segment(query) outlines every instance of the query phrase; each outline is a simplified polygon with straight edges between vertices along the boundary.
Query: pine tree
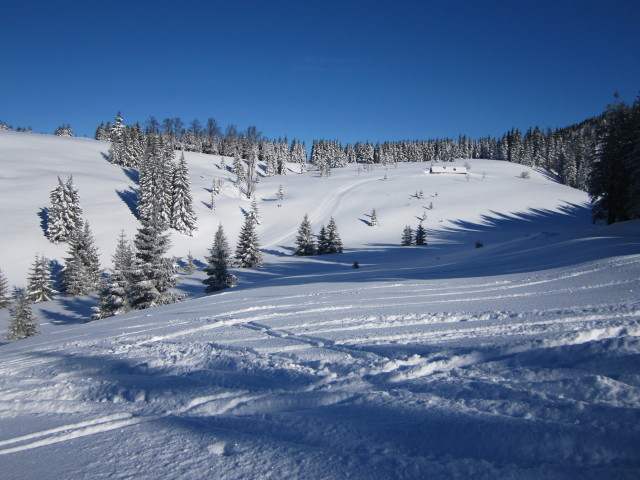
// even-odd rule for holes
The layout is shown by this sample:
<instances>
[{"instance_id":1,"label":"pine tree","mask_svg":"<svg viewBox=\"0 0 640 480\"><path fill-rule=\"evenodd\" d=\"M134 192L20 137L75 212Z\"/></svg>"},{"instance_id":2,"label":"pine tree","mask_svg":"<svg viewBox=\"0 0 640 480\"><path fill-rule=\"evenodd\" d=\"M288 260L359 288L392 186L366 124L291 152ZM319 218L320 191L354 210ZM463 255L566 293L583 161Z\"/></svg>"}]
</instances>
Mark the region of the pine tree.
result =
<instances>
[{"instance_id":1,"label":"pine tree","mask_svg":"<svg viewBox=\"0 0 640 480\"><path fill-rule=\"evenodd\" d=\"M160 212L156 209L151 216L142 219L142 225L138 230L134 241L136 259L132 279L131 303L134 309L144 309L176 302L178 297L169 290L177 284L177 277L173 260L164 256L170 248L170 244L168 236L164 231Z\"/></svg>"},{"instance_id":2,"label":"pine tree","mask_svg":"<svg viewBox=\"0 0 640 480\"><path fill-rule=\"evenodd\" d=\"M283 185L279 185L278 190L276 194L277 198L279 202L278 206L281 207L282 203L282 201L284 198L284 192L282 186Z\"/></svg>"},{"instance_id":3,"label":"pine tree","mask_svg":"<svg viewBox=\"0 0 640 480\"><path fill-rule=\"evenodd\" d=\"M72 128L70 124L64 124L60 126L54 131L54 135L59 136L69 137L73 137L73 135Z\"/></svg>"},{"instance_id":4,"label":"pine tree","mask_svg":"<svg viewBox=\"0 0 640 480\"><path fill-rule=\"evenodd\" d=\"M370 216L370 226L376 226L378 225L378 221L377 214L375 209L373 209Z\"/></svg>"},{"instance_id":5,"label":"pine tree","mask_svg":"<svg viewBox=\"0 0 640 480\"><path fill-rule=\"evenodd\" d=\"M241 231L235 255L237 266L243 268L252 268L262 266L262 254L259 249L259 243L256 231L255 230L255 223L251 216L247 216Z\"/></svg>"},{"instance_id":6,"label":"pine tree","mask_svg":"<svg viewBox=\"0 0 640 480\"><path fill-rule=\"evenodd\" d=\"M194 258L191 253L191 251L189 251L184 268L184 270L185 274L189 275L193 274L196 270L196 267L194 262Z\"/></svg>"},{"instance_id":7,"label":"pine tree","mask_svg":"<svg viewBox=\"0 0 640 480\"><path fill-rule=\"evenodd\" d=\"M232 173L237 176L235 182L236 186L240 189L245 180L246 173L245 172L244 163L237 155L234 159L232 166Z\"/></svg>"},{"instance_id":8,"label":"pine tree","mask_svg":"<svg viewBox=\"0 0 640 480\"><path fill-rule=\"evenodd\" d=\"M14 294L14 301L13 306L10 310L10 324L7 331L6 339L11 341L23 339L37 334L37 320L30 307L29 302L23 290L17 289Z\"/></svg>"},{"instance_id":9,"label":"pine tree","mask_svg":"<svg viewBox=\"0 0 640 480\"><path fill-rule=\"evenodd\" d=\"M316 251L318 255L323 255L328 253L328 240L326 226L322 225L319 231L318 238L318 242Z\"/></svg>"},{"instance_id":10,"label":"pine tree","mask_svg":"<svg viewBox=\"0 0 640 480\"><path fill-rule=\"evenodd\" d=\"M58 176L58 186L50 192L51 206L48 211L47 228L47 236L50 241L55 244L67 241L73 231L82 226L82 209L80 205L78 192L73 182L72 176L69 176L65 184Z\"/></svg>"},{"instance_id":11,"label":"pine tree","mask_svg":"<svg viewBox=\"0 0 640 480\"><path fill-rule=\"evenodd\" d=\"M174 152L172 146L158 135L149 135L140 169L138 203L137 208L138 218L142 220L158 213L162 228L170 227L172 199L173 161Z\"/></svg>"},{"instance_id":12,"label":"pine tree","mask_svg":"<svg viewBox=\"0 0 640 480\"><path fill-rule=\"evenodd\" d=\"M594 203L594 218L606 218L608 224L638 218L640 211L640 202L636 193L640 193L640 130L640 99L631 108L622 102L610 107L607 111L608 122L603 126L601 133L603 139L598 161L594 165L589 185L589 192Z\"/></svg>"},{"instance_id":13,"label":"pine tree","mask_svg":"<svg viewBox=\"0 0 640 480\"><path fill-rule=\"evenodd\" d=\"M9 289L9 284L1 269L0 271L0 309L6 308L10 305L11 301L11 297Z\"/></svg>"},{"instance_id":14,"label":"pine tree","mask_svg":"<svg viewBox=\"0 0 640 480\"><path fill-rule=\"evenodd\" d=\"M231 265L230 247L224 233L222 225L220 225L215 235L211 249L209 250L210 254L207 258L208 263L205 272L209 277L202 282L206 285L204 293L209 293L230 287L234 287L237 283L237 278L228 272L228 269Z\"/></svg>"},{"instance_id":15,"label":"pine tree","mask_svg":"<svg viewBox=\"0 0 640 480\"><path fill-rule=\"evenodd\" d=\"M413 232L410 226L406 226L403 231L401 242L401 246L409 246L413 245Z\"/></svg>"},{"instance_id":16,"label":"pine tree","mask_svg":"<svg viewBox=\"0 0 640 480\"><path fill-rule=\"evenodd\" d=\"M115 252L112 258L113 266L110 274L105 277L102 281L98 299L98 306L94 308L93 319L100 319L128 312L132 309L130 298L132 287L132 279L135 263L135 253L130 242L126 238L123 230L119 237Z\"/></svg>"},{"instance_id":17,"label":"pine tree","mask_svg":"<svg viewBox=\"0 0 640 480\"><path fill-rule=\"evenodd\" d=\"M296 243L297 247L293 255L304 256L308 256L315 255L317 252L316 246L310 223L307 215L305 214L304 218L299 228Z\"/></svg>"},{"instance_id":18,"label":"pine tree","mask_svg":"<svg viewBox=\"0 0 640 480\"><path fill-rule=\"evenodd\" d=\"M84 222L84 228L75 230L69 240L69 257L65 259L65 268L60 272L61 278L61 288L65 295L70 296L86 295L100 288L100 281L102 274L99 262L99 257L88 222Z\"/></svg>"},{"instance_id":19,"label":"pine tree","mask_svg":"<svg viewBox=\"0 0 640 480\"><path fill-rule=\"evenodd\" d=\"M326 235L327 239L327 248L325 253L330 254L339 253L343 253L343 249L342 242L339 235L335 221L333 217L331 217L327 227Z\"/></svg>"},{"instance_id":20,"label":"pine tree","mask_svg":"<svg viewBox=\"0 0 640 480\"><path fill-rule=\"evenodd\" d=\"M42 256L36 255L28 280L27 289L25 293L27 300L31 303L37 303L52 300L54 295L58 293L53 287L54 282L51 277L50 262L46 257Z\"/></svg>"},{"instance_id":21,"label":"pine tree","mask_svg":"<svg viewBox=\"0 0 640 480\"><path fill-rule=\"evenodd\" d=\"M171 227L184 234L191 236L196 229L196 215L193 206L190 181L188 175L187 165L183 153L173 174L172 191Z\"/></svg>"},{"instance_id":22,"label":"pine tree","mask_svg":"<svg viewBox=\"0 0 640 480\"><path fill-rule=\"evenodd\" d=\"M210 188L211 192L211 201L210 206L211 210L215 210L216 206L216 197L220 192L220 184L217 179L213 178L211 186Z\"/></svg>"},{"instance_id":23,"label":"pine tree","mask_svg":"<svg viewBox=\"0 0 640 480\"><path fill-rule=\"evenodd\" d=\"M256 225L260 225L261 223L261 219L259 211L255 197L253 197L251 203L250 211L249 213L249 217L251 217L253 221Z\"/></svg>"},{"instance_id":24,"label":"pine tree","mask_svg":"<svg viewBox=\"0 0 640 480\"><path fill-rule=\"evenodd\" d=\"M423 225L421 221L416 229L415 236L415 245L427 245L427 234L426 230Z\"/></svg>"}]
</instances>

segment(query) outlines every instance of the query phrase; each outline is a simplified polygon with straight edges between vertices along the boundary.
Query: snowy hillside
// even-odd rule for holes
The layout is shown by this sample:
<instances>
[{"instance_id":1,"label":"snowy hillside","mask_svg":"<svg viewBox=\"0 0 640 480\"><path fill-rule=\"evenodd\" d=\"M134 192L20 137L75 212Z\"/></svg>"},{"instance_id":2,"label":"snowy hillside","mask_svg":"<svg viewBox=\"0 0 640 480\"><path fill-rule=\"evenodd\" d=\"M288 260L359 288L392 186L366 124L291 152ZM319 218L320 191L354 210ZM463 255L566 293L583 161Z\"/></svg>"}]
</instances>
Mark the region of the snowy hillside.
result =
<instances>
[{"instance_id":1,"label":"snowy hillside","mask_svg":"<svg viewBox=\"0 0 640 480\"><path fill-rule=\"evenodd\" d=\"M608 227L591 224L587 194L555 183L542 172L530 171L530 179L519 178L525 167L497 161L470 160L471 175L427 175L428 164L413 164L359 171L356 165L333 171L329 179L314 173L261 178L257 191L262 222L258 230L267 262L264 268L238 271L239 287L203 297L201 272L183 278L178 288L198 298L172 305L86 323L93 298L66 298L33 306L40 319L40 336L0 345L0 470L2 478L221 478L385 479L390 478L636 478L640 467L640 222L629 222ZM135 186L130 176L101 157L109 144L88 140L0 132L0 212L6 226L0 238L0 266L12 284L23 284L36 252L63 260L65 247L47 242L38 217L58 176L72 174L106 266L121 228L133 237L138 225L125 201ZM199 229L193 237L172 233L173 254L184 257L190 250L201 262L220 222L234 245L249 201L242 199L215 157L187 153ZM297 228L307 212L316 231L334 215L345 247L345 254L300 258L291 255ZM415 227L426 211L429 247L399 247L403 226ZM207 208L212 177L226 181L214 212ZM280 208L275 196L280 183L286 196ZM380 225L372 228L369 215L375 207ZM9 314L2 310L0 322L3 331Z\"/></svg>"},{"instance_id":2,"label":"snowy hillside","mask_svg":"<svg viewBox=\"0 0 640 480\"><path fill-rule=\"evenodd\" d=\"M495 243L492 226L509 225L495 237L503 242L562 223L565 229L590 227L587 194L562 186L523 166L496 161L470 160L471 172L468 178L464 175L426 175L429 164L398 164L397 168L377 166L370 172L356 166L333 170L330 178L320 178L318 172L295 174L299 166L291 165L287 176L261 177L256 192L262 223L258 232L269 263L280 263L291 253L297 229L304 215L308 214L315 232L334 215L345 247L349 251L375 251L399 245L403 228L408 224L415 228L425 212L430 244L460 243L464 252L478 240L488 245ZM132 213L137 186L132 174L104 160L110 143L85 139L0 131L0 215L7 226L1 238L0 265L11 284L24 285L35 254L43 254L62 263L68 246L51 244L44 235L41 211L50 206L49 193L56 186L58 175L64 180L71 174L80 194L80 203L96 239L104 266L108 267L121 229L132 238L140 225ZM190 250L196 258L203 260L220 222L233 245L251 203L233 185L234 175L219 168L221 157L186 152L185 156L188 163L196 212L198 216L198 230L192 238L173 231L171 254L184 258ZM216 201L216 211L209 210L211 182L215 178L223 179L223 188ZM375 207L380 225L370 228L369 217ZM466 222L479 223L479 233L471 236ZM276 194L280 184L286 197L279 208ZM343 262L366 261L366 254L359 254L357 258L343 258ZM518 178L522 171L530 171L531 179ZM226 166L231 167L232 159L226 158ZM421 190L425 199L415 198Z\"/></svg>"}]
</instances>

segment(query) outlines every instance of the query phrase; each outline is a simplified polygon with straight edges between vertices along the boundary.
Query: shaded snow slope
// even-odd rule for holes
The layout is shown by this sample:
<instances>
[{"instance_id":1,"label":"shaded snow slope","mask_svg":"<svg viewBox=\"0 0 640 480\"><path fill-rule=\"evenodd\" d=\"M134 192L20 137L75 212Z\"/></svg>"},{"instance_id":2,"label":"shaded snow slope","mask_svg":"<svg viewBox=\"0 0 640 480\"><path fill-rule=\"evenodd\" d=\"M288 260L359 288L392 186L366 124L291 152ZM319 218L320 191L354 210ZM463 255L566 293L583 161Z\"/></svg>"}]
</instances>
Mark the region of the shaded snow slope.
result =
<instances>
[{"instance_id":1,"label":"shaded snow slope","mask_svg":"<svg viewBox=\"0 0 640 480\"><path fill-rule=\"evenodd\" d=\"M356 167L334 171L329 179L316 178L314 173L262 179L258 187L263 220L260 232L268 258L266 268L239 271L239 287L203 297L200 272L184 278L179 289L200 298L85 324L92 297L68 298L36 305L42 334L19 342L0 344L0 472L12 479L51 478L201 478L408 479L439 478L636 478L640 467L640 222L629 222L609 227L591 224L585 194L557 184L535 171L529 181L517 177L524 167L495 161L471 161L472 177L428 177L422 164L358 173ZM215 213L197 205L201 230L192 238L172 234L177 256L189 249L200 259L221 219L233 240L243 218L239 208L247 206L230 184ZM316 226L334 215L347 249L343 255L297 258L290 256L294 233L306 211ZM218 174L210 156L188 155L195 197L203 202L212 175ZM429 247L397 247L404 224L414 225L431 200L435 207L428 211ZM97 157L102 179L113 190L133 185L123 172ZM93 179L87 170L86 177L74 171L85 210L96 231L91 196ZM103 246L120 220L135 234L135 220L128 210L121 214L104 213ZM107 145L75 138L67 144L80 158ZM27 157L28 144L0 134L0 155L15 141ZM60 145L55 137L27 136L35 144ZM282 208L273 199L281 182L287 195ZM372 228L365 223L374 207L382 225ZM3 256L9 267L20 255ZM425 201L411 197L423 188ZM6 326L7 311L0 311L0 322ZM74 157L63 148L56 155ZM45 198L50 187L42 182Z\"/></svg>"}]
</instances>

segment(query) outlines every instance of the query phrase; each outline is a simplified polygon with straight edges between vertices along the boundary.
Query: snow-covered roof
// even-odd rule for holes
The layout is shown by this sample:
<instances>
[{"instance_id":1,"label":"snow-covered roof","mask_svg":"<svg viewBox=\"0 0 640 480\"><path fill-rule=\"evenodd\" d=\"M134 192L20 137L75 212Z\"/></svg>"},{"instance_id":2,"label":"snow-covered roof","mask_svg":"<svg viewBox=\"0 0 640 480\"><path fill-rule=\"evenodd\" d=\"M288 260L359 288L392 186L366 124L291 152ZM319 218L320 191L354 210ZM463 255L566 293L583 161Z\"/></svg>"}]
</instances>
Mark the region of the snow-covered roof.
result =
<instances>
[{"instance_id":1,"label":"snow-covered roof","mask_svg":"<svg viewBox=\"0 0 640 480\"><path fill-rule=\"evenodd\" d=\"M456 166L431 166L429 172L429 173L434 174L467 174L468 172L466 167Z\"/></svg>"}]
</instances>

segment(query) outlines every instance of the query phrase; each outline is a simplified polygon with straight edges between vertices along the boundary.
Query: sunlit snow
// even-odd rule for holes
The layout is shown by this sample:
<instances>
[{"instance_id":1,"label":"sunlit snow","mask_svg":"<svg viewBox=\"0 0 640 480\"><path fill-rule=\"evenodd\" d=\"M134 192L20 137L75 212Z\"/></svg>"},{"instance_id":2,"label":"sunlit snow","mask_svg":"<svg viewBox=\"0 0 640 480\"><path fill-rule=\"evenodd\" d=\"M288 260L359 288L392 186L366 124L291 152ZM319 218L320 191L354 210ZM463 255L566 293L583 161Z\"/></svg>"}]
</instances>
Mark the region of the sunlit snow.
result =
<instances>
[{"instance_id":1,"label":"sunlit snow","mask_svg":"<svg viewBox=\"0 0 640 480\"><path fill-rule=\"evenodd\" d=\"M316 479L531 478L636 478L640 469L640 222L611 225L592 224L587 194L558 184L542 171L500 161L469 160L470 175L428 175L429 164L376 165L371 172L355 166L334 170L328 179L313 172L261 178L256 191L262 222L258 229L266 262L262 269L238 270L239 286L205 297L202 271L182 277L178 290L191 296L182 303L88 322L95 297L64 298L35 305L41 335L0 346L0 477L16 479L51 478ZM63 261L66 246L50 244L43 234L40 215L57 180L72 174L106 267L121 229L134 236L138 223L127 204L135 194L134 175L106 162L107 142L0 131L0 213L4 226L0 241L0 267L12 284L23 286L36 253ZM233 246L250 203L239 195L229 173L218 169L220 157L186 152L199 228L192 238L172 232L173 255L185 258L189 251L202 263L220 222ZM300 258L292 256L296 230L307 213L316 232L334 216L345 247L344 254ZM416 227L425 212L429 246L399 247L404 226ZM214 212L208 208L212 178L225 180ZM375 207L380 225L371 227L367 217ZM0 329L3 339L9 315L1 310ZM285 197L280 208L275 194L281 183ZM519 178L526 169L532 178Z\"/></svg>"}]
</instances>

